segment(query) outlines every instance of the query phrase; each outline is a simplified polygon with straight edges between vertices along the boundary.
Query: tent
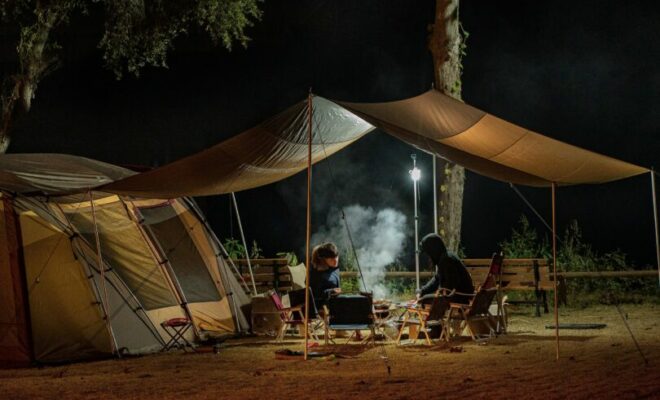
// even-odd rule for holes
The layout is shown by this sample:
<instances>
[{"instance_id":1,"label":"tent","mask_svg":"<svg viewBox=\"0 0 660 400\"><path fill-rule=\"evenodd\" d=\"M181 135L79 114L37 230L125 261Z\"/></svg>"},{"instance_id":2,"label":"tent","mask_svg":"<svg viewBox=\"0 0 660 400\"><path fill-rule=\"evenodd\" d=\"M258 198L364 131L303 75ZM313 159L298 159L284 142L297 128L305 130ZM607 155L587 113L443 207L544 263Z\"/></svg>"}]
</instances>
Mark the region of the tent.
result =
<instances>
[{"instance_id":1,"label":"tent","mask_svg":"<svg viewBox=\"0 0 660 400\"><path fill-rule=\"evenodd\" d=\"M131 171L89 159L63 155L9 155L0 156L0 262L0 365L18 365L32 362L59 362L94 358L117 354L139 354L160 350L169 337L160 325L162 321L177 317L189 317L193 323L188 339L210 337L246 330L248 325L242 308L250 301L222 257L220 247L194 202L187 198L161 200L129 197L88 190L94 186L131 175Z\"/></svg>"}]
</instances>

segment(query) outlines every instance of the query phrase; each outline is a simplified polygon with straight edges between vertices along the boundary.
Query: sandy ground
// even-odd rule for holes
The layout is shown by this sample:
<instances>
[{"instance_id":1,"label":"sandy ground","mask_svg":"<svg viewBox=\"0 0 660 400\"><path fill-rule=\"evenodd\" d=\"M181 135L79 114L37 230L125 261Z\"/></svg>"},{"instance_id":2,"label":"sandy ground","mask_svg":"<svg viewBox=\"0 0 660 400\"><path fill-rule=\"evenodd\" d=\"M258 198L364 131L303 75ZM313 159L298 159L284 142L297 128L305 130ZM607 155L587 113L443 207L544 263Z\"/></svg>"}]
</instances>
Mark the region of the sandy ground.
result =
<instances>
[{"instance_id":1,"label":"sandy ground","mask_svg":"<svg viewBox=\"0 0 660 400\"><path fill-rule=\"evenodd\" d=\"M130 359L118 359L61 366L24 369L0 370L0 399L151 399L286 399L290 398L335 399L359 398L394 399L492 398L551 399L569 398L582 399L643 399L660 398L660 306L648 305L636 306L626 305L621 307L648 363L644 361L615 307L594 307L582 310L560 309L560 322L585 323L606 323L607 327L600 330L560 330L560 359L556 362L554 330L545 329L545 325L552 322L552 314L535 319L530 310L520 310L511 316L509 333L493 339L484 345L459 337L449 344L397 346L380 342L374 348L352 343L313 349L331 351L337 355L308 361L298 359L276 360L275 351L283 349L302 350L302 340L288 339L281 344L263 337L226 341L217 355L206 349L194 354L179 351Z\"/></svg>"}]
</instances>

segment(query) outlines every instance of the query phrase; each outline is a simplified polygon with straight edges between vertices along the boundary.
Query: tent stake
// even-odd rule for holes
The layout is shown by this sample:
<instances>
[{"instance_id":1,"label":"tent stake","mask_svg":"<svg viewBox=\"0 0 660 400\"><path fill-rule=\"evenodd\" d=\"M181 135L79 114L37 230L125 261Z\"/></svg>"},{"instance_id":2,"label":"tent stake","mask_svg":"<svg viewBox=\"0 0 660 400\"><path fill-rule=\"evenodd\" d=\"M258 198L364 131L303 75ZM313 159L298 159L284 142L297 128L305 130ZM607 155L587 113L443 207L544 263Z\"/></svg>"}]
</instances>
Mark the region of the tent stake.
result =
<instances>
[{"instance_id":1,"label":"tent stake","mask_svg":"<svg viewBox=\"0 0 660 400\"><path fill-rule=\"evenodd\" d=\"M113 330L110 321L110 317L108 309L108 296L105 278L105 267L102 255L95 209L92 191L90 189L89 195L94 227L94 231L96 243L97 255L97 260L100 271L102 294L102 298L101 303L108 331L112 340L112 354L116 353L117 357L121 357Z\"/></svg>"},{"instance_id":2,"label":"tent stake","mask_svg":"<svg viewBox=\"0 0 660 400\"><path fill-rule=\"evenodd\" d=\"M249 272L253 289L253 292L256 297L257 291L250 259L248 248L245 238L243 229L236 198L234 192L231 192L231 196L233 203L239 228L239 230L243 244Z\"/></svg>"},{"instance_id":3,"label":"tent stake","mask_svg":"<svg viewBox=\"0 0 660 400\"><path fill-rule=\"evenodd\" d=\"M553 234L552 236L553 272L554 300L554 314L555 326L556 356L556 360L559 360L559 329L558 306L557 279L557 251L556 228L556 183L552 181L552 228Z\"/></svg>"},{"instance_id":4,"label":"tent stake","mask_svg":"<svg viewBox=\"0 0 660 400\"><path fill-rule=\"evenodd\" d=\"M655 238L656 252L658 272L658 283L660 287L660 238L658 226L657 203L657 199L655 183L655 173L652 167L650 173L651 177L652 198L653 202L654 225L655 229Z\"/></svg>"},{"instance_id":5,"label":"tent stake","mask_svg":"<svg viewBox=\"0 0 660 400\"><path fill-rule=\"evenodd\" d=\"M305 322L304 331L305 335L304 348L304 360L308 360L308 342L309 334L308 330L309 322L309 306L310 302L309 295L310 258L311 215L311 203L312 153L312 115L313 109L311 88L309 89L307 103L308 101L308 149L307 172L307 199L306 222L306 250L305 263L306 267L305 294L305 311L304 316Z\"/></svg>"}]
</instances>

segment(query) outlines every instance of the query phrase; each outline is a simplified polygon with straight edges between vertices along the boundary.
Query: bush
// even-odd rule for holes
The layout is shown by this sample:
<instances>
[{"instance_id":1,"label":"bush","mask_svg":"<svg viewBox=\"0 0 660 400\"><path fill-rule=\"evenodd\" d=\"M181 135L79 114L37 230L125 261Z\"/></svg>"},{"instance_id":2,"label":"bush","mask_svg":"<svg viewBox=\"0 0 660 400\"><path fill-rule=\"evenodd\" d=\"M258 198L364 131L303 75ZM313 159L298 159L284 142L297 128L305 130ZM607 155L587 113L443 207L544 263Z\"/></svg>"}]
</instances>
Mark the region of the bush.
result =
<instances>
[{"instance_id":1,"label":"bush","mask_svg":"<svg viewBox=\"0 0 660 400\"><path fill-rule=\"evenodd\" d=\"M660 293L654 280L646 278L572 278L566 280L570 305L584 306L595 303L610 304L621 302L632 302L637 303L647 300L658 302L658 297ZM575 272L618 271L634 270L634 266L629 266L625 253L618 249L601 255L592 249L591 245L584 242L577 221L572 221L558 242L557 266L558 271ZM514 228L510 239L500 243L506 258L547 258L551 263L552 257L551 248L547 237L540 240L535 230L531 228L526 217L521 216L519 229ZM532 299L534 293L513 292L513 299L519 298Z\"/></svg>"},{"instance_id":2,"label":"bush","mask_svg":"<svg viewBox=\"0 0 660 400\"><path fill-rule=\"evenodd\" d=\"M229 258L234 259L241 259L245 258L245 247L239 240L232 238L225 238L223 245L228 254ZM250 253L250 258L252 259L263 258L262 253L262 249L258 247L256 240L252 242L252 247Z\"/></svg>"}]
</instances>

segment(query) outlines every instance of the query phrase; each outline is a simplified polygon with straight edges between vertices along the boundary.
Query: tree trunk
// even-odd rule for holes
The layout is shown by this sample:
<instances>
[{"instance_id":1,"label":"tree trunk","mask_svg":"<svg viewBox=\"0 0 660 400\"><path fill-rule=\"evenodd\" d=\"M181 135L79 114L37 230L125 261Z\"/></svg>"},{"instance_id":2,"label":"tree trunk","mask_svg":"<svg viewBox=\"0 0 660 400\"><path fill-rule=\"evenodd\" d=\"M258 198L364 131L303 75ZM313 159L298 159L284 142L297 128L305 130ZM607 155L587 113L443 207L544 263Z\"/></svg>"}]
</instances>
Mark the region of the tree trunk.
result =
<instances>
[{"instance_id":1,"label":"tree trunk","mask_svg":"<svg viewBox=\"0 0 660 400\"><path fill-rule=\"evenodd\" d=\"M456 99L461 101L461 55L463 46L459 23L459 0L436 0L436 15L434 24L430 26L429 47L433 57L435 88ZM464 167L438 159L436 165L438 201L437 207L438 232L443 238L448 249L457 253L460 244L462 209L465 174Z\"/></svg>"},{"instance_id":2,"label":"tree trunk","mask_svg":"<svg viewBox=\"0 0 660 400\"><path fill-rule=\"evenodd\" d=\"M33 26L21 28L20 39L17 47L20 66L17 74L3 78L1 96L2 108L0 116L0 153L5 153L10 143L12 130L17 120L24 115L29 112L38 84L42 78L58 66L57 58L47 51L49 37L53 27L61 21L65 10L47 6L38 1L35 11L37 18Z\"/></svg>"}]
</instances>

